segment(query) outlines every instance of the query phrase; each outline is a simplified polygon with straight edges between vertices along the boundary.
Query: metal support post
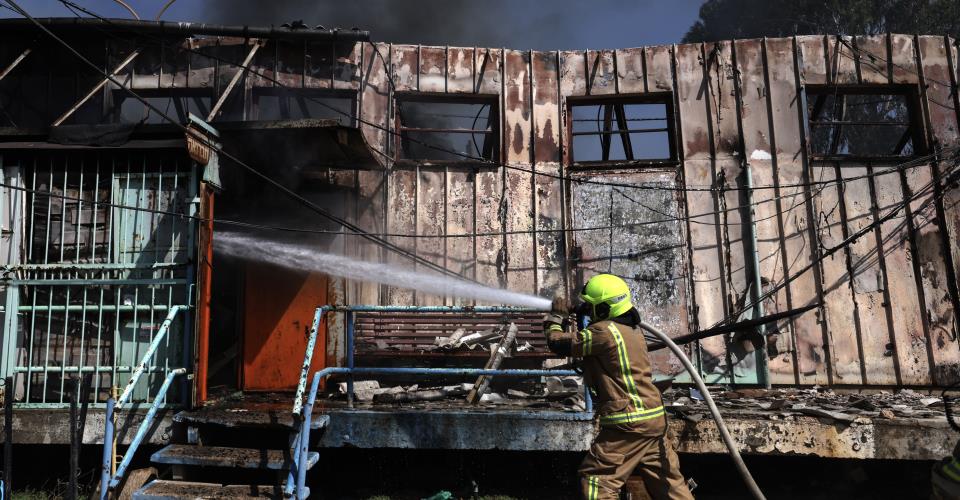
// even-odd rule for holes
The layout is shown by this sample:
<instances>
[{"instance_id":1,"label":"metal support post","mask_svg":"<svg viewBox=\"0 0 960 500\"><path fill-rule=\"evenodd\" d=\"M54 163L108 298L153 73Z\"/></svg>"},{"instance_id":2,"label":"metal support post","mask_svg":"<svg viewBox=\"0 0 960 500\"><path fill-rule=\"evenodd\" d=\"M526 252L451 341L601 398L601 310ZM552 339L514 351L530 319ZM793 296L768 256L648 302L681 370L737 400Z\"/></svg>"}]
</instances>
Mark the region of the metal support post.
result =
<instances>
[{"instance_id":1,"label":"metal support post","mask_svg":"<svg viewBox=\"0 0 960 500\"><path fill-rule=\"evenodd\" d=\"M100 500L107 500L110 486L110 479L112 475L112 466L114 450L114 408L115 400L111 398L107 400L105 416L104 431L104 442L101 467L100 496Z\"/></svg>"},{"instance_id":2,"label":"metal support post","mask_svg":"<svg viewBox=\"0 0 960 500\"><path fill-rule=\"evenodd\" d=\"M8 499L12 498L12 457L13 435L13 401L14 387L13 385L14 377L5 377L4 412L4 446L3 455L4 461L2 493L4 499Z\"/></svg>"},{"instance_id":3,"label":"metal support post","mask_svg":"<svg viewBox=\"0 0 960 500\"><path fill-rule=\"evenodd\" d=\"M347 338L346 347L347 367L350 371L347 376L347 386L348 406L353 409L354 403L354 379L352 371L354 368L354 322L355 316L353 311L349 311L345 313L346 333Z\"/></svg>"}]
</instances>

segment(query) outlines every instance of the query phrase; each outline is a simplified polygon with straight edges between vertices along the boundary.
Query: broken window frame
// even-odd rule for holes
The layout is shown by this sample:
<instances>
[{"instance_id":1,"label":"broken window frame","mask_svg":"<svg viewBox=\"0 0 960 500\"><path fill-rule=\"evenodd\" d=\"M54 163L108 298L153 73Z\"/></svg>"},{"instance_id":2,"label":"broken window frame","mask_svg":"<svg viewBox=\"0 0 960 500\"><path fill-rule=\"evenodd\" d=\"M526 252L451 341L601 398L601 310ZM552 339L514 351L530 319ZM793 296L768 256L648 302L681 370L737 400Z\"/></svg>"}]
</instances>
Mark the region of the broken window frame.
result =
<instances>
[{"instance_id":1,"label":"broken window frame","mask_svg":"<svg viewBox=\"0 0 960 500\"><path fill-rule=\"evenodd\" d=\"M613 166L659 167L679 165L679 158L673 92L659 92L658 93L568 97L566 107L567 165L571 167L590 168ZM610 139L602 143L605 150L601 152L609 158L613 142L612 137L618 134L626 159L577 160L574 148L574 137L587 135L605 136ZM631 133L655 133L667 132L668 152L667 158L652 158L634 159L632 143L630 137ZM634 105L651 105L658 104L664 106L666 126L652 129L631 129L623 106ZM597 132L592 131L574 132L574 107L603 106L605 127Z\"/></svg>"},{"instance_id":2,"label":"broken window frame","mask_svg":"<svg viewBox=\"0 0 960 500\"><path fill-rule=\"evenodd\" d=\"M803 115L806 132L806 149L811 159L837 161L863 161L868 160L891 161L901 161L926 154L928 147L919 90L916 85L907 84L843 85L807 85L803 87L804 98ZM847 123L843 120L823 121L817 120L826 106L826 97L833 95L844 98L848 96L900 96L904 98L907 108L907 122L879 122ZM863 126L907 126L906 132L890 154L866 155L836 153L844 125ZM823 154L814 149L813 138L814 128L822 125L829 126L832 122L834 130L829 153ZM908 142L912 142L913 152L909 155L899 155ZM811 107L820 110L811 114Z\"/></svg>"},{"instance_id":3,"label":"broken window frame","mask_svg":"<svg viewBox=\"0 0 960 500\"><path fill-rule=\"evenodd\" d=\"M350 113L349 117L341 115L335 112L339 117L340 125L356 127L358 94L355 90L318 88L287 88L276 86L278 87L254 87L251 91L251 101L250 114L252 121L276 121L274 120L261 120L259 108L261 98L276 96L281 107L281 117L283 113L283 99L278 98L286 97L297 102L303 115L307 115L307 100L312 99L342 99L350 101ZM278 121L294 121L302 119L315 120L322 120L331 118L282 118ZM289 108L286 113L289 117Z\"/></svg>"},{"instance_id":4,"label":"broken window frame","mask_svg":"<svg viewBox=\"0 0 960 500\"><path fill-rule=\"evenodd\" d=\"M394 158L396 163L412 165L418 164L463 165L481 165L491 162L501 162L501 148L500 96L495 94L457 94L414 92L397 92L394 96L395 113L394 120L396 133ZM404 102L489 105L487 116L488 129L483 130L476 129L408 127L404 125L401 110ZM478 160L465 157L456 160L444 159L409 158L404 156L407 131L442 134L468 134L474 136L481 134L489 136L484 145Z\"/></svg>"},{"instance_id":5,"label":"broken window frame","mask_svg":"<svg viewBox=\"0 0 960 500\"><path fill-rule=\"evenodd\" d=\"M205 119L211 108L215 105L216 97L213 89L201 88L160 88L156 89L136 89L136 93L144 99L161 98L173 98L174 110L165 113L171 117L176 116L182 125L188 123L189 109L184 109L179 99L210 99L209 104L205 107L199 106L202 113L201 119ZM109 111L113 123L121 123L122 107L125 100L137 100L124 89L113 89L112 106ZM162 121L160 124L167 125L166 121Z\"/></svg>"}]
</instances>

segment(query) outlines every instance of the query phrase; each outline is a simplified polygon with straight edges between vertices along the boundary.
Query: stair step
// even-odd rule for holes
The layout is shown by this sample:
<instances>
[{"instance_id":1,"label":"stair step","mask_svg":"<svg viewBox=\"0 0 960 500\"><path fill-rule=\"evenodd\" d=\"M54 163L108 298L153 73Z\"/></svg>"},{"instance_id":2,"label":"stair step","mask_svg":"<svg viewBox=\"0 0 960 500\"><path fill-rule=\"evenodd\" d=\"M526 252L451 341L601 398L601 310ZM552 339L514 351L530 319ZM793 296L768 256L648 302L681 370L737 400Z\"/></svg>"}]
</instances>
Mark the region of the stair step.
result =
<instances>
[{"instance_id":1,"label":"stair step","mask_svg":"<svg viewBox=\"0 0 960 500\"><path fill-rule=\"evenodd\" d=\"M241 427L274 428L295 429L297 424L288 408L253 410L239 409L235 412L230 409L210 408L203 407L193 410L180 412L173 417L176 422L192 424L210 424L233 428ZM329 423L330 416L323 414L313 414L311 421L311 429L316 430L326 427Z\"/></svg>"},{"instance_id":2,"label":"stair step","mask_svg":"<svg viewBox=\"0 0 960 500\"><path fill-rule=\"evenodd\" d=\"M206 483L163 480L153 480L136 491L132 496L132 500L167 500L180 499L197 500L235 498L263 498L280 500L284 498L282 487L262 485L225 485ZM309 496L309 488L305 488L304 497Z\"/></svg>"},{"instance_id":3,"label":"stair step","mask_svg":"<svg viewBox=\"0 0 960 500\"><path fill-rule=\"evenodd\" d=\"M285 470L289 468L289 463L282 450L239 448L174 444L166 447L154 453L151 457L152 462L162 464L235 468ZM307 470L317 463L319 456L318 452L309 452L307 458Z\"/></svg>"}]
</instances>

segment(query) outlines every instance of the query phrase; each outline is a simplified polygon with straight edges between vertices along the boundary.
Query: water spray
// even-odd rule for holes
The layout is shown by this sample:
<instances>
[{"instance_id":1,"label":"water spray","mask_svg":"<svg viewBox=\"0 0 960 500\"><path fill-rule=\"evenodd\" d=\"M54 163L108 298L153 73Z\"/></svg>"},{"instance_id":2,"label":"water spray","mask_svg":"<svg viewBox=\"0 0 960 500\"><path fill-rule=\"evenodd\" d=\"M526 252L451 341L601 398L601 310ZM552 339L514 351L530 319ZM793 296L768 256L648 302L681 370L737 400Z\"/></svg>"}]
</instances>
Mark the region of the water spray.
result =
<instances>
[{"instance_id":1,"label":"water spray","mask_svg":"<svg viewBox=\"0 0 960 500\"><path fill-rule=\"evenodd\" d=\"M416 270L398 265L357 260L341 255L319 252L314 247L274 241L240 233L225 232L217 234L214 244L217 251L229 256L252 261L267 263L295 270L318 272L332 276L414 290L439 296L446 296L475 300L491 304L501 304L545 310L550 309L551 301L538 296L481 285L447 276L428 270Z\"/></svg>"}]
</instances>

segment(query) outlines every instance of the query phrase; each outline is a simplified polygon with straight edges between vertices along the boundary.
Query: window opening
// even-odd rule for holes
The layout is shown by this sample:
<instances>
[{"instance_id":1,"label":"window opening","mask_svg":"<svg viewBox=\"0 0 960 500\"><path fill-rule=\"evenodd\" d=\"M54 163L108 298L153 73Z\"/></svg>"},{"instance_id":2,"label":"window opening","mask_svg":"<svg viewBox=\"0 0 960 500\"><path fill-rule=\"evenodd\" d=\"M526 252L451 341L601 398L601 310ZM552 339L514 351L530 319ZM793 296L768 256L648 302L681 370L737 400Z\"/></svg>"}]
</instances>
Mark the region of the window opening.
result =
<instances>
[{"instance_id":1,"label":"window opening","mask_svg":"<svg viewBox=\"0 0 960 500\"><path fill-rule=\"evenodd\" d=\"M260 88L253 90L253 115L255 120L266 121L312 119L329 119L338 120L345 125L354 126L355 104L355 95L351 93L341 93L320 89L302 89Z\"/></svg>"},{"instance_id":2,"label":"window opening","mask_svg":"<svg viewBox=\"0 0 960 500\"><path fill-rule=\"evenodd\" d=\"M908 157L921 153L924 143L920 129L915 120L915 96L907 89L892 89L886 86L879 89L848 89L833 87L807 87L807 100L810 134L810 148L813 155L821 157Z\"/></svg>"},{"instance_id":3,"label":"window opening","mask_svg":"<svg viewBox=\"0 0 960 500\"><path fill-rule=\"evenodd\" d=\"M149 104L162 111L164 115L177 118L180 123L184 124L188 122L188 114L192 114L205 119L208 115L213 104L213 92L200 89L138 89L137 93ZM123 90L114 90L113 97L114 121L126 123L164 124L168 121L161 115Z\"/></svg>"},{"instance_id":4,"label":"window opening","mask_svg":"<svg viewBox=\"0 0 960 500\"><path fill-rule=\"evenodd\" d=\"M637 161L670 161L675 159L672 136L672 113L668 102L655 102L625 99L599 100L571 102L572 140L571 157L573 163Z\"/></svg>"},{"instance_id":5,"label":"window opening","mask_svg":"<svg viewBox=\"0 0 960 500\"><path fill-rule=\"evenodd\" d=\"M422 97L397 98L397 126L399 134L398 158L411 160L468 161L472 158L480 158L484 160L496 160L499 155L499 120L496 98L461 98L457 99Z\"/></svg>"}]
</instances>

